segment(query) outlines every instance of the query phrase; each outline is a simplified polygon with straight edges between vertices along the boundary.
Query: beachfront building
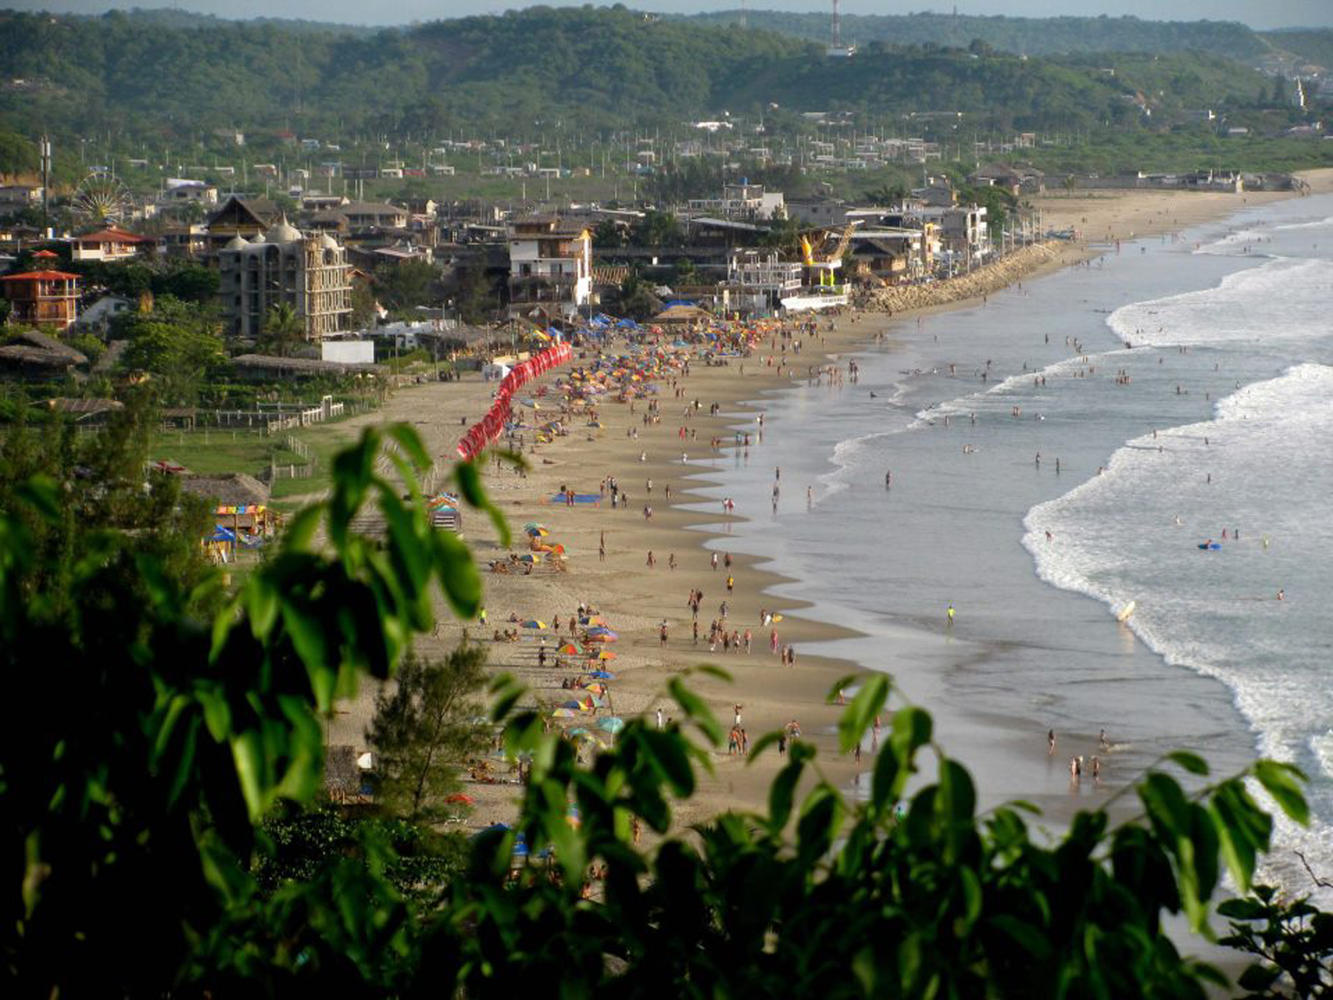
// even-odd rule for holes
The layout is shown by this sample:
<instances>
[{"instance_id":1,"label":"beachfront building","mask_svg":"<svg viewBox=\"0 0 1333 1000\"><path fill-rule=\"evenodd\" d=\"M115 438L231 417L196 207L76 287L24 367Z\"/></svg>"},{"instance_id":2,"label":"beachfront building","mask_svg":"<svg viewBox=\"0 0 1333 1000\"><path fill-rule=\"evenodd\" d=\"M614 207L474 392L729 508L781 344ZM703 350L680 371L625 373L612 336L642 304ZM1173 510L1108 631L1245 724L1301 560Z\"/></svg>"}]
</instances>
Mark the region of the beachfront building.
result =
<instances>
[{"instance_id":1,"label":"beachfront building","mask_svg":"<svg viewBox=\"0 0 1333 1000\"><path fill-rule=\"evenodd\" d=\"M306 237L283 218L252 241L235 235L219 254L220 294L225 330L235 338L252 341L261 335L268 312L278 304L290 305L302 320L304 340L317 343L330 334L346 330L351 312L351 279L345 249L328 233Z\"/></svg>"},{"instance_id":2,"label":"beachfront building","mask_svg":"<svg viewBox=\"0 0 1333 1000\"><path fill-rule=\"evenodd\" d=\"M592 243L590 230L586 226L553 216L536 216L513 221L508 228L508 241L510 268L508 283L509 299L508 316L531 319L540 323L558 319L570 319L591 303Z\"/></svg>"},{"instance_id":3,"label":"beachfront building","mask_svg":"<svg viewBox=\"0 0 1333 1000\"><path fill-rule=\"evenodd\" d=\"M921 213L922 217L938 224L941 244L944 250L966 261L978 261L991 251L991 241L986 207L972 204L936 209L925 208Z\"/></svg>"},{"instance_id":4,"label":"beachfront building","mask_svg":"<svg viewBox=\"0 0 1333 1000\"><path fill-rule=\"evenodd\" d=\"M10 275L0 278L0 287L10 304L9 323L63 331L74 323L78 314L80 275L53 270L40 270Z\"/></svg>"},{"instance_id":5,"label":"beachfront building","mask_svg":"<svg viewBox=\"0 0 1333 1000\"><path fill-rule=\"evenodd\" d=\"M783 299L797 294L802 286L804 269L800 261L782 261L776 251L738 250L729 254L727 279L722 289L723 310L728 313L738 312L747 316L775 316L781 308Z\"/></svg>"},{"instance_id":6,"label":"beachfront building","mask_svg":"<svg viewBox=\"0 0 1333 1000\"><path fill-rule=\"evenodd\" d=\"M848 257L853 273L860 277L890 283L917 279L930 273L938 248L937 227L930 222L921 227L875 226L859 229L851 236Z\"/></svg>"}]
</instances>

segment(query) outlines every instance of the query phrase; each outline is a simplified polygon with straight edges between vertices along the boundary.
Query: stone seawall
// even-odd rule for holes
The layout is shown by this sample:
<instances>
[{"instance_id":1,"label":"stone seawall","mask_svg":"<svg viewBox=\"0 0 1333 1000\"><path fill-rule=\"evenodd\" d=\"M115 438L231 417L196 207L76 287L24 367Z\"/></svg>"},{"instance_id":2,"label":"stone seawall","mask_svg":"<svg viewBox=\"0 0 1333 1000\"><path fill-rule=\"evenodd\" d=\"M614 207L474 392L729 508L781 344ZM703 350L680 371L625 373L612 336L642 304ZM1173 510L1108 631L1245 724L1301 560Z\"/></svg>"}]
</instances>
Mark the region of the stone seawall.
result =
<instances>
[{"instance_id":1,"label":"stone seawall","mask_svg":"<svg viewBox=\"0 0 1333 1000\"><path fill-rule=\"evenodd\" d=\"M1069 244L1037 243L1019 249L970 273L927 284L889 287L872 290L856 301L858 307L874 311L896 312L934 307L985 295L1002 289L1052 262L1058 255L1057 248L1067 248Z\"/></svg>"}]
</instances>

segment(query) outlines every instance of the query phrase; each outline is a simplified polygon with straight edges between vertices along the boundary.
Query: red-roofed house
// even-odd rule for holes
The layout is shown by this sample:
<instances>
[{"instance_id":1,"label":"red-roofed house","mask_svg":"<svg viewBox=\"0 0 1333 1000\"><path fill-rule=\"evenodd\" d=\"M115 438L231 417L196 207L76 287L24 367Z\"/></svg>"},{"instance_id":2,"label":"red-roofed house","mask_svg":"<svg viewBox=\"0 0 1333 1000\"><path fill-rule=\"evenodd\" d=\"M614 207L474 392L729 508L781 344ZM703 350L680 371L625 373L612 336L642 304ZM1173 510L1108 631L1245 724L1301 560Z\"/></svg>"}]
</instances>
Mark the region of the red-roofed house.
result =
<instances>
[{"instance_id":1,"label":"red-roofed house","mask_svg":"<svg viewBox=\"0 0 1333 1000\"><path fill-rule=\"evenodd\" d=\"M75 238L72 248L72 260L77 261L114 261L131 259L143 250L151 246L154 241L150 238L141 236L113 227L109 228Z\"/></svg>"},{"instance_id":2,"label":"red-roofed house","mask_svg":"<svg viewBox=\"0 0 1333 1000\"><path fill-rule=\"evenodd\" d=\"M11 304L10 323L52 327L60 331L68 328L77 318L80 275L52 270L42 270L0 277L0 288Z\"/></svg>"}]
</instances>

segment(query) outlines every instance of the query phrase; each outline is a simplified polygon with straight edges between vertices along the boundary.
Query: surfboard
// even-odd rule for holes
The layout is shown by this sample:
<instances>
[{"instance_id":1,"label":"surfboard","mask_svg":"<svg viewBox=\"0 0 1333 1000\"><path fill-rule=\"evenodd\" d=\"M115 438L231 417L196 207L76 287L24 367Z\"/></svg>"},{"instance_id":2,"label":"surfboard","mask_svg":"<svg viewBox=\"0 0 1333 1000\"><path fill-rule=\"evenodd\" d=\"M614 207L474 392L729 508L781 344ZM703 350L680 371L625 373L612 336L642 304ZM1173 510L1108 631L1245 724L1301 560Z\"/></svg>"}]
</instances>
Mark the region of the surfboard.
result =
<instances>
[{"instance_id":1,"label":"surfboard","mask_svg":"<svg viewBox=\"0 0 1333 1000\"><path fill-rule=\"evenodd\" d=\"M783 615L779 614L772 615L772 622L781 622L783 619Z\"/></svg>"},{"instance_id":2,"label":"surfboard","mask_svg":"<svg viewBox=\"0 0 1333 1000\"><path fill-rule=\"evenodd\" d=\"M1201 550L1220 550L1222 546L1219 542L1206 543L1199 543L1197 547Z\"/></svg>"},{"instance_id":3,"label":"surfboard","mask_svg":"<svg viewBox=\"0 0 1333 1000\"><path fill-rule=\"evenodd\" d=\"M1136 601L1131 600L1117 613L1116 617L1118 622L1125 622L1134 612L1136 608Z\"/></svg>"}]
</instances>

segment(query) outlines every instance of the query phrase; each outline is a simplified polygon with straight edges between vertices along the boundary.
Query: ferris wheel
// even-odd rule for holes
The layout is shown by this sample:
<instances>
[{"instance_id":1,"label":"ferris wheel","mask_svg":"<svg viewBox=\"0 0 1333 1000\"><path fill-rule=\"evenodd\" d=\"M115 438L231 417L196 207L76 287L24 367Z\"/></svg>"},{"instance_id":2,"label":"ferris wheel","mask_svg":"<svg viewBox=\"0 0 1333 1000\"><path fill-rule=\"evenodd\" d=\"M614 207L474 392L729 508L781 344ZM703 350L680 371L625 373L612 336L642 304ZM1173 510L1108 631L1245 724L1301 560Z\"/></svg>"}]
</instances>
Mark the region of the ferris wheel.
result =
<instances>
[{"instance_id":1,"label":"ferris wheel","mask_svg":"<svg viewBox=\"0 0 1333 1000\"><path fill-rule=\"evenodd\" d=\"M71 206L75 221L81 227L109 226L127 221L132 213L133 200L129 191L118 179L106 174L90 174L80 183L73 196Z\"/></svg>"}]
</instances>

